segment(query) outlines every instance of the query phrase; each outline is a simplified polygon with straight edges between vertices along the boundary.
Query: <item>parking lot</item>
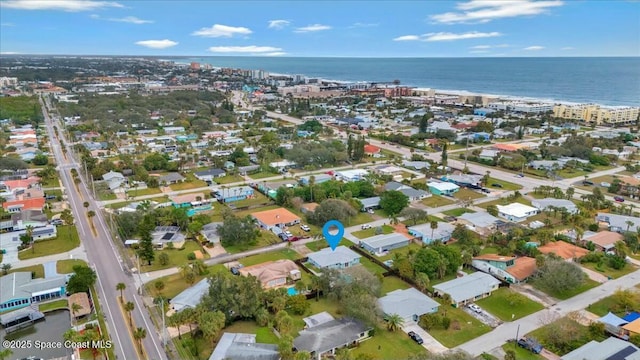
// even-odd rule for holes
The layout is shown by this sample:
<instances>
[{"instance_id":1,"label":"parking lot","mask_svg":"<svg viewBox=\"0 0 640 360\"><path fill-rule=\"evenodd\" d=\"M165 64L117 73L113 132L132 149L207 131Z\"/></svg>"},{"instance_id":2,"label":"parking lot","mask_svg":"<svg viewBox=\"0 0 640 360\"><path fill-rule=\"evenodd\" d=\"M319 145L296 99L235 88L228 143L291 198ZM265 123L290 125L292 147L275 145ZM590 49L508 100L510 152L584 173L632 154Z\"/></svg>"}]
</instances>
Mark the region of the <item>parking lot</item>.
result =
<instances>
[{"instance_id":1,"label":"parking lot","mask_svg":"<svg viewBox=\"0 0 640 360\"><path fill-rule=\"evenodd\" d=\"M502 321L492 315L484 310L478 307L479 308L479 312L474 311L468 307L468 305L463 308L465 312L466 312L483 323L493 328L494 328L502 324Z\"/></svg>"}]
</instances>

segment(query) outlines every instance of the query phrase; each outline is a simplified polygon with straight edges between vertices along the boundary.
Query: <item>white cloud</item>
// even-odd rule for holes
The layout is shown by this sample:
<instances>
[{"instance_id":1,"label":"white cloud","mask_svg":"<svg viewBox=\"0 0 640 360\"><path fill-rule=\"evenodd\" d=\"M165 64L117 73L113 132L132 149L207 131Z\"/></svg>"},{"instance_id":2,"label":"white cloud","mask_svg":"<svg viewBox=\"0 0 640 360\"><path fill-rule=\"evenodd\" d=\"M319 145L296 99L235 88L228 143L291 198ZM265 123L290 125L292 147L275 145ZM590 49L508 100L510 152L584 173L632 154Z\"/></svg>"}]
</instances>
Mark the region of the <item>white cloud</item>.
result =
<instances>
[{"instance_id":1,"label":"white cloud","mask_svg":"<svg viewBox=\"0 0 640 360\"><path fill-rule=\"evenodd\" d=\"M106 20L116 22L121 22L135 24L143 24L152 23L155 21L141 19L134 16L125 16L127 17L119 18L110 18Z\"/></svg>"},{"instance_id":2,"label":"white cloud","mask_svg":"<svg viewBox=\"0 0 640 360\"><path fill-rule=\"evenodd\" d=\"M488 50L471 50L473 51L469 51L469 53L475 54L490 53L490 51Z\"/></svg>"},{"instance_id":3,"label":"white cloud","mask_svg":"<svg viewBox=\"0 0 640 360\"><path fill-rule=\"evenodd\" d=\"M503 35L498 32L491 32L487 33L483 32L471 31L473 32L460 33L456 34L456 33L443 32L424 34L425 38L424 41L449 41L469 39L495 37Z\"/></svg>"},{"instance_id":4,"label":"white cloud","mask_svg":"<svg viewBox=\"0 0 640 360\"><path fill-rule=\"evenodd\" d=\"M287 26L290 25L290 21L286 20L271 20L269 21L268 22L268 28L277 29L282 29Z\"/></svg>"},{"instance_id":5,"label":"white cloud","mask_svg":"<svg viewBox=\"0 0 640 360\"><path fill-rule=\"evenodd\" d=\"M549 8L558 7L563 5L563 1L557 0L544 0L540 1L530 0L471 0L464 3L460 3L455 7L461 12L449 12L430 16L431 20L438 23L452 24L457 23L484 23L503 18L538 15L547 12Z\"/></svg>"},{"instance_id":6,"label":"white cloud","mask_svg":"<svg viewBox=\"0 0 640 360\"><path fill-rule=\"evenodd\" d=\"M251 29L244 27L236 27L218 24L215 24L209 28L205 27L193 32L191 35L195 36L210 37L216 38L219 37L232 37L235 35L248 35L252 33Z\"/></svg>"},{"instance_id":7,"label":"white cloud","mask_svg":"<svg viewBox=\"0 0 640 360\"><path fill-rule=\"evenodd\" d=\"M537 46L530 46L523 49L523 50L528 51L537 51L545 49L545 47L535 45Z\"/></svg>"},{"instance_id":8,"label":"white cloud","mask_svg":"<svg viewBox=\"0 0 640 360\"><path fill-rule=\"evenodd\" d=\"M564 47L560 49L564 51L575 50L575 48L573 47Z\"/></svg>"},{"instance_id":9,"label":"white cloud","mask_svg":"<svg viewBox=\"0 0 640 360\"><path fill-rule=\"evenodd\" d=\"M90 11L109 7L124 8L122 4L115 2L87 0L7 0L0 2L0 7L23 10L60 10L69 12Z\"/></svg>"},{"instance_id":10,"label":"white cloud","mask_svg":"<svg viewBox=\"0 0 640 360\"><path fill-rule=\"evenodd\" d=\"M403 35L405 36L400 36L393 39L393 41L415 41L420 40L420 37L417 35Z\"/></svg>"},{"instance_id":11,"label":"white cloud","mask_svg":"<svg viewBox=\"0 0 640 360\"><path fill-rule=\"evenodd\" d=\"M285 52L271 52L262 54L259 55L266 56L274 56L272 57L278 56L282 56L288 54Z\"/></svg>"},{"instance_id":12,"label":"white cloud","mask_svg":"<svg viewBox=\"0 0 640 360\"><path fill-rule=\"evenodd\" d=\"M505 48L510 46L507 44L499 44L497 45L478 45L470 47L470 49L484 49L501 48Z\"/></svg>"},{"instance_id":13,"label":"white cloud","mask_svg":"<svg viewBox=\"0 0 640 360\"><path fill-rule=\"evenodd\" d=\"M357 22L348 27L351 28L366 28L375 27L379 26L379 23L363 23Z\"/></svg>"},{"instance_id":14,"label":"white cloud","mask_svg":"<svg viewBox=\"0 0 640 360\"><path fill-rule=\"evenodd\" d=\"M293 32L300 33L313 32L320 31L329 30L333 27L327 25L317 24L312 24L314 25L310 25L303 27L295 28L297 29Z\"/></svg>"},{"instance_id":15,"label":"white cloud","mask_svg":"<svg viewBox=\"0 0 640 360\"><path fill-rule=\"evenodd\" d=\"M139 41L134 44L154 49L163 49L172 47L177 45L179 43L168 39L164 39L162 40L149 40Z\"/></svg>"},{"instance_id":16,"label":"white cloud","mask_svg":"<svg viewBox=\"0 0 640 360\"><path fill-rule=\"evenodd\" d=\"M18 52L13 52L9 51L7 52L0 52L0 55L16 55L21 53Z\"/></svg>"},{"instance_id":17,"label":"white cloud","mask_svg":"<svg viewBox=\"0 0 640 360\"><path fill-rule=\"evenodd\" d=\"M13 27L16 25L13 23L8 22L6 23L0 23L0 26L5 27Z\"/></svg>"},{"instance_id":18,"label":"white cloud","mask_svg":"<svg viewBox=\"0 0 640 360\"><path fill-rule=\"evenodd\" d=\"M283 50L280 48L268 46L261 46L251 45L249 46L219 46L211 47L208 49L210 52L221 53L277 53Z\"/></svg>"}]
</instances>

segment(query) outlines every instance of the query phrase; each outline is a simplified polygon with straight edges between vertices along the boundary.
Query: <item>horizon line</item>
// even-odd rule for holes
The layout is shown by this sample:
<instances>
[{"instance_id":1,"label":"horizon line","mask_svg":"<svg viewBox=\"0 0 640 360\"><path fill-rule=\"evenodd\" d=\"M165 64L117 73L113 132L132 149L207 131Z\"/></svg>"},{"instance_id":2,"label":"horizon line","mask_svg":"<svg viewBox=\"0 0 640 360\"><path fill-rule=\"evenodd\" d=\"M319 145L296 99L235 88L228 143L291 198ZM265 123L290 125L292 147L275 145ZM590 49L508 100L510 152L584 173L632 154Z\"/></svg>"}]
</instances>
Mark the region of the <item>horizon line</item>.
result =
<instances>
[{"instance_id":1,"label":"horizon line","mask_svg":"<svg viewBox=\"0 0 640 360\"><path fill-rule=\"evenodd\" d=\"M627 55L570 56L342 56L338 55L322 56L276 56L254 55L134 55L112 54L48 54L8 53L4 54L0 53L0 57L48 57L52 56L65 57L139 57L176 58L191 58L195 57L210 58L271 58L275 59L280 58L343 58L366 59L419 59L442 58L448 59L455 58L480 59L485 58L496 59L503 58L640 58L640 55L635 56Z\"/></svg>"}]
</instances>

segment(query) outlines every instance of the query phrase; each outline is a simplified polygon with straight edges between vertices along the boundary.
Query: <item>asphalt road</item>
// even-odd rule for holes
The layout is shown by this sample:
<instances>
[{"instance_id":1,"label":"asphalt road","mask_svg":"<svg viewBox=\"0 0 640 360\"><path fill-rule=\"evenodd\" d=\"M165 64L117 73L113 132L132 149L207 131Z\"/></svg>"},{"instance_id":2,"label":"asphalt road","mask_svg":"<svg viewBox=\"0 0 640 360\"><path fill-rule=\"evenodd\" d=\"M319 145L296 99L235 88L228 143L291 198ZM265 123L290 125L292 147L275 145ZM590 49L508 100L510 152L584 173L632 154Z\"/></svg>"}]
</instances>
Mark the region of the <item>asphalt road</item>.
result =
<instances>
[{"instance_id":1,"label":"asphalt road","mask_svg":"<svg viewBox=\"0 0 640 360\"><path fill-rule=\"evenodd\" d=\"M53 129L54 121L49 115L44 104L42 104L46 127L49 134L51 148L59 168L60 177L64 188L63 192L69 203L75 219L75 224L84 247L91 267L96 271L98 278L96 286L99 300L102 306L109 333L114 343L114 350L118 359L166 359L167 357L163 349L159 334L154 327L140 297L136 292L135 284L131 276L126 275L120 258L113 244L101 211L90 194L84 180L78 186L77 190L70 174L70 169L75 168L80 172L80 168L70 152L65 159ZM128 325L124 314L120 311L118 301L118 292L114 289L119 282L125 283L127 288L124 292L125 300L135 303L135 310L131 313L135 326L145 328L148 336L143 340L145 355L140 355L134 341L126 330ZM90 221L86 215L87 210L93 210L96 214L93 219L97 235L92 232ZM64 137L61 124L56 122L61 137L67 145L69 142ZM89 202L89 207L85 210L83 205L85 201Z\"/></svg>"}]
</instances>

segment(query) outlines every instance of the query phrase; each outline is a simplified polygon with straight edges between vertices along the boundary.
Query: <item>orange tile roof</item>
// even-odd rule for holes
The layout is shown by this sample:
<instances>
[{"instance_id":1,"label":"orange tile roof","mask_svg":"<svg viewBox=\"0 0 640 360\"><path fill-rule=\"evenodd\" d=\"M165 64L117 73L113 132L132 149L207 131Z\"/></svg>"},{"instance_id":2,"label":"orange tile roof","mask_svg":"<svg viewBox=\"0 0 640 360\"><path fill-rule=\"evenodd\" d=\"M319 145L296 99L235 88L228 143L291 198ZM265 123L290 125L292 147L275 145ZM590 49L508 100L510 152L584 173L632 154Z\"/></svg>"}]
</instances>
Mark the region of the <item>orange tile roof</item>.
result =
<instances>
[{"instance_id":1,"label":"orange tile roof","mask_svg":"<svg viewBox=\"0 0 640 360\"><path fill-rule=\"evenodd\" d=\"M29 199L19 200L7 201L2 204L3 208L7 209L16 205L22 205L21 211L27 210L34 209L42 210L44 206L45 202L45 198L27 198Z\"/></svg>"},{"instance_id":2,"label":"orange tile roof","mask_svg":"<svg viewBox=\"0 0 640 360\"><path fill-rule=\"evenodd\" d=\"M30 177L30 178L22 180L10 180L2 181L9 189L22 188L27 188L31 185L38 183L38 181L41 179L37 177Z\"/></svg>"},{"instance_id":3,"label":"orange tile roof","mask_svg":"<svg viewBox=\"0 0 640 360\"><path fill-rule=\"evenodd\" d=\"M601 231L585 240L590 241L597 245L602 247L606 247L614 244L624 239L623 235L616 232L608 231Z\"/></svg>"},{"instance_id":4,"label":"orange tile roof","mask_svg":"<svg viewBox=\"0 0 640 360\"><path fill-rule=\"evenodd\" d=\"M516 259L516 257L510 256L503 256L495 254L485 254L474 257L474 259L481 260L495 261L504 262Z\"/></svg>"},{"instance_id":5,"label":"orange tile roof","mask_svg":"<svg viewBox=\"0 0 640 360\"><path fill-rule=\"evenodd\" d=\"M588 254L589 250L573 245L563 241L554 241L556 242L551 242L543 246L538 247L539 251L544 254L554 253L564 259L580 258Z\"/></svg>"},{"instance_id":6,"label":"orange tile roof","mask_svg":"<svg viewBox=\"0 0 640 360\"><path fill-rule=\"evenodd\" d=\"M493 148L497 150L508 151L517 151L517 150L525 148L525 146L517 144L495 144L494 143Z\"/></svg>"},{"instance_id":7,"label":"orange tile roof","mask_svg":"<svg viewBox=\"0 0 640 360\"><path fill-rule=\"evenodd\" d=\"M368 144L364 146L364 152L372 154L379 153L381 149L378 146Z\"/></svg>"},{"instance_id":8,"label":"orange tile roof","mask_svg":"<svg viewBox=\"0 0 640 360\"><path fill-rule=\"evenodd\" d=\"M527 257L517 257L514 265L506 269L507 272L513 276L519 281L523 281L533 275L537 269L536 261L535 258Z\"/></svg>"},{"instance_id":9,"label":"orange tile roof","mask_svg":"<svg viewBox=\"0 0 640 360\"><path fill-rule=\"evenodd\" d=\"M294 214L288 210L284 208L278 208L276 209L268 210L260 212L254 213L253 212L252 216L264 224L269 226L273 226L279 224L283 224L290 223L296 220L300 220L300 217Z\"/></svg>"},{"instance_id":10,"label":"orange tile roof","mask_svg":"<svg viewBox=\"0 0 640 360\"><path fill-rule=\"evenodd\" d=\"M640 334L640 319L637 319L621 327L624 329L627 330L632 333L639 334Z\"/></svg>"}]
</instances>

